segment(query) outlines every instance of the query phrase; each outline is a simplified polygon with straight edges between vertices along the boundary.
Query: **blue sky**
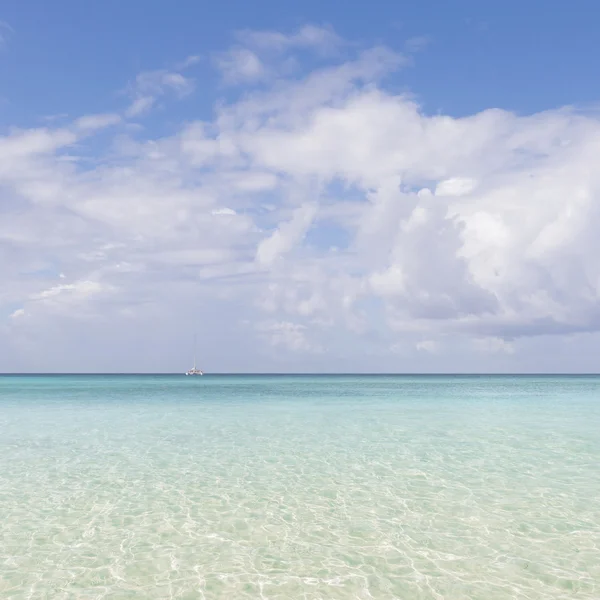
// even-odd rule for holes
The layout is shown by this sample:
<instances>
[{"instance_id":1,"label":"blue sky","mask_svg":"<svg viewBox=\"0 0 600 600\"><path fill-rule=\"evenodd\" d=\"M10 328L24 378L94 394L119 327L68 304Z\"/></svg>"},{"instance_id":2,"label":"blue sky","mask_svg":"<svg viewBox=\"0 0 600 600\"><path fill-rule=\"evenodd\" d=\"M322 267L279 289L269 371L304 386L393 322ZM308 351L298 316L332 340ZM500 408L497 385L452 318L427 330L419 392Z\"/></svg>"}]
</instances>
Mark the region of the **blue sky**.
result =
<instances>
[{"instance_id":1,"label":"blue sky","mask_svg":"<svg viewBox=\"0 0 600 600\"><path fill-rule=\"evenodd\" d=\"M415 60L416 65L392 83L416 94L429 111L440 111L459 116L494 106L520 112L534 112L568 104L595 104L598 100L598 79L594 76L595 58L600 51L596 27L600 12L597 2L582 0L574 4L553 0L482 2L474 0L349 3L329 2L304 2L298 7L277 1L210 3L183 0L174 5L157 0L122 2L118 0L91 3L61 0L57 2L6 0L2 7L2 20L14 29L0 65L5 98L8 89L12 108L2 118L25 124L41 109L56 113L81 110L104 110L111 101L117 104L114 93L136 73L175 63L187 56L199 54L205 59L196 72L211 88L195 99L194 107L184 107L194 116L200 102L208 112L215 96L216 75L206 60L207 55L230 44L233 32L242 29L268 29L289 31L307 23L333 26L339 35L357 44L385 43L401 51L408 39L427 38L429 42Z\"/></svg>"},{"instance_id":2,"label":"blue sky","mask_svg":"<svg viewBox=\"0 0 600 600\"><path fill-rule=\"evenodd\" d=\"M178 371L188 367L191 336L198 330L205 368L215 371L587 371L597 369L600 272L594 260L600 184L594 163L600 136L597 108L600 92L595 70L600 48L598 3L437 1L352 3L306 2L299 6L278 2L251 3L22 1L8 0L0 7L0 164L0 371Z\"/></svg>"}]
</instances>

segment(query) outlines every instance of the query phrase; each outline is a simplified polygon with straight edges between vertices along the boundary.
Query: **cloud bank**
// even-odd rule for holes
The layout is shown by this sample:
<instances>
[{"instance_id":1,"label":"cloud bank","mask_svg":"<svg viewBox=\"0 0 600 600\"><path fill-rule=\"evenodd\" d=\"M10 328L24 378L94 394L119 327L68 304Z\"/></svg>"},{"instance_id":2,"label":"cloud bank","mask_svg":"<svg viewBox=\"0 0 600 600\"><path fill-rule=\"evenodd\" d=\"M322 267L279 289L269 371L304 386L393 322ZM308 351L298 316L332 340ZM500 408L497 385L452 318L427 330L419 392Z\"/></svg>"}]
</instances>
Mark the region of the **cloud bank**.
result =
<instances>
[{"instance_id":1,"label":"cloud bank","mask_svg":"<svg viewBox=\"0 0 600 600\"><path fill-rule=\"evenodd\" d=\"M310 25L295 32L241 32L230 50L214 54L213 63L232 92L215 101L213 114L181 123L175 132L162 137L133 126L163 102L167 108L153 118L175 118L178 99L192 96L199 85L182 71L198 60L195 56L175 68L134 76L121 114L79 114L61 128L10 129L0 137L0 370L179 370L187 366L191 336L197 331L208 370L472 370L515 370L547 366L549 349L576 339L594 340L600 326L600 263L597 258L600 223L600 118L568 108L521 116L494 108L465 117L425 114L414 98L390 92L386 77L399 76L410 60L387 47L356 50L330 30ZM589 364L572 359L566 370Z\"/></svg>"}]
</instances>

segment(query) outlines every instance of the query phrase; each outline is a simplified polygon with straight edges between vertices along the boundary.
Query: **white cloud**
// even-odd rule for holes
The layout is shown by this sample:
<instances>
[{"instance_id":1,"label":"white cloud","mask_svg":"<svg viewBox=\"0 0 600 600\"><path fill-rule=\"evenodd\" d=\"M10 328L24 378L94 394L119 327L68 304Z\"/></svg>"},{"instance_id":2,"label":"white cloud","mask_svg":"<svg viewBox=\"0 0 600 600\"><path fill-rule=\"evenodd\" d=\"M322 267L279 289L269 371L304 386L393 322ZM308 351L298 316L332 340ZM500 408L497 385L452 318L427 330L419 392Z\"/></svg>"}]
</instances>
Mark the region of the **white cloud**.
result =
<instances>
[{"instance_id":1,"label":"white cloud","mask_svg":"<svg viewBox=\"0 0 600 600\"><path fill-rule=\"evenodd\" d=\"M0 137L0 162L9 163L11 159L24 158L30 156L52 152L76 142L77 137L75 133L65 129L50 130L45 129L32 129L23 131L15 130L7 136Z\"/></svg>"},{"instance_id":2,"label":"white cloud","mask_svg":"<svg viewBox=\"0 0 600 600\"><path fill-rule=\"evenodd\" d=\"M214 57L214 64L221 71L224 82L230 84L249 83L261 81L289 72L296 64L293 55L294 50L309 49L320 55L333 53L344 42L330 28L307 25L300 28L294 33L289 34L273 31L239 31L236 36L238 43L227 51L218 53Z\"/></svg>"},{"instance_id":3,"label":"white cloud","mask_svg":"<svg viewBox=\"0 0 600 600\"><path fill-rule=\"evenodd\" d=\"M233 209L225 207L217 209L213 209L210 214L217 215L221 215L232 216L238 214Z\"/></svg>"},{"instance_id":4,"label":"white cloud","mask_svg":"<svg viewBox=\"0 0 600 600\"><path fill-rule=\"evenodd\" d=\"M117 124L121 121L121 116L114 114L99 114L97 115L91 115L82 117L76 120L75 124L78 129L85 130L93 130L100 129Z\"/></svg>"},{"instance_id":5,"label":"white cloud","mask_svg":"<svg viewBox=\"0 0 600 600\"><path fill-rule=\"evenodd\" d=\"M109 150L94 143L95 131L118 121L113 114L84 116L55 128L14 129L0 138L0 303L5 309L8 343L17 345L27 331L36 333L43 347L59 327L72 345L64 360L78 356L75 317L85 315L87 326L104 323L97 336L137 335L132 325L167 337L201 322L234 349L219 356L231 367L236 352L242 366L253 359L252 346L264 340L285 351L325 349L328 362L343 356L347 369L397 368L386 355L401 333L403 356L453 363L454 353L436 352L441 338L445 348L461 346L466 363L500 353L518 369L535 361L556 338L600 330L600 267L598 262L600 215L600 172L596 167L600 125L597 115L559 109L523 117L497 108L461 118L426 114L414 100L385 89L383 76L405 64L405 58L385 48L373 48L342 61L303 72L277 70L282 63L265 63L279 78L228 102L215 103L215 115L182 124L173 134L163 137L142 129L134 140L117 131ZM178 98L192 91L193 82L175 69L142 74L132 88L131 116L142 114L169 92ZM323 45L317 29L287 35L246 34L238 40L263 61L303 48ZM241 319L262 324L246 339L237 326ZM536 352L524 355L520 349L546 335ZM367 347L374 363L363 364ZM70 275L57 286L57 272ZM212 353L222 352L216 341Z\"/></svg>"},{"instance_id":6,"label":"white cloud","mask_svg":"<svg viewBox=\"0 0 600 600\"><path fill-rule=\"evenodd\" d=\"M503 339L495 337L489 337L485 338L474 339L473 343L477 351L494 354L496 353L513 354L515 350L513 344Z\"/></svg>"},{"instance_id":7,"label":"white cloud","mask_svg":"<svg viewBox=\"0 0 600 600\"><path fill-rule=\"evenodd\" d=\"M446 196L455 197L466 195L470 193L475 189L477 182L468 178L455 177L442 181L436 186L435 193L436 196Z\"/></svg>"},{"instance_id":8,"label":"white cloud","mask_svg":"<svg viewBox=\"0 0 600 600\"><path fill-rule=\"evenodd\" d=\"M134 117L142 115L146 113L151 110L155 103L157 99L153 96L143 95L136 98L130 105L127 109L125 113L127 117Z\"/></svg>"},{"instance_id":9,"label":"white cloud","mask_svg":"<svg viewBox=\"0 0 600 600\"><path fill-rule=\"evenodd\" d=\"M203 58L199 55L191 55L184 60L180 63L176 65L176 70L179 71L186 69L201 62Z\"/></svg>"},{"instance_id":10,"label":"white cloud","mask_svg":"<svg viewBox=\"0 0 600 600\"><path fill-rule=\"evenodd\" d=\"M143 94L162 94L166 90L170 90L180 97L187 95L193 90L194 86L192 80L184 76L180 73L166 70L157 70L142 73L137 76L135 81L134 88L135 92Z\"/></svg>"},{"instance_id":11,"label":"white cloud","mask_svg":"<svg viewBox=\"0 0 600 600\"><path fill-rule=\"evenodd\" d=\"M310 48L318 50L328 50L334 48L343 44L343 40L330 28L311 25L305 25L292 34L286 34L275 31L244 31L238 32L237 37L242 43L254 48L278 52L283 52L292 48L298 47Z\"/></svg>"},{"instance_id":12,"label":"white cloud","mask_svg":"<svg viewBox=\"0 0 600 600\"><path fill-rule=\"evenodd\" d=\"M178 70L163 69L143 72L138 75L135 80L129 87L129 94L133 99L131 103L125 112L126 116L131 118L141 116L151 110L156 104L159 98L170 92L177 98L182 98L192 93L195 87L194 80L183 75L180 71L196 64L200 58L196 56L191 56L178 66Z\"/></svg>"},{"instance_id":13,"label":"white cloud","mask_svg":"<svg viewBox=\"0 0 600 600\"><path fill-rule=\"evenodd\" d=\"M416 347L417 350L432 354L437 352L439 350L440 346L438 342L431 340L424 340L417 342Z\"/></svg>"},{"instance_id":14,"label":"white cloud","mask_svg":"<svg viewBox=\"0 0 600 600\"><path fill-rule=\"evenodd\" d=\"M279 258L290 251L302 240L309 228L316 214L316 206L313 204L304 204L295 210L291 220L283 223L267 238L261 241L257 248L256 257L257 261L262 265L270 266Z\"/></svg>"},{"instance_id":15,"label":"white cloud","mask_svg":"<svg viewBox=\"0 0 600 600\"><path fill-rule=\"evenodd\" d=\"M370 286L374 293L381 296L389 296L400 295L405 292L404 281L404 276L402 270L397 266L391 266L391 267L383 271L372 273L369 278Z\"/></svg>"},{"instance_id":16,"label":"white cloud","mask_svg":"<svg viewBox=\"0 0 600 600\"><path fill-rule=\"evenodd\" d=\"M67 293L74 297L84 298L90 295L100 292L104 287L97 281L81 281L74 284L65 284L57 285L32 296L32 300L42 300L54 297L62 294Z\"/></svg>"},{"instance_id":17,"label":"white cloud","mask_svg":"<svg viewBox=\"0 0 600 600\"><path fill-rule=\"evenodd\" d=\"M71 284L60 284L38 291L30 292L23 300L23 306L13 312L10 316L13 326L13 332L15 340L19 340L25 332L35 335L41 326L45 332L58 319L66 319L68 323L74 323L83 319L89 321L104 320L105 316L102 310L102 300L108 298L118 290L112 284L89 280L81 280Z\"/></svg>"},{"instance_id":18,"label":"white cloud","mask_svg":"<svg viewBox=\"0 0 600 600\"><path fill-rule=\"evenodd\" d=\"M221 71L225 82L233 84L238 83L257 81L264 78L268 74L268 70L259 57L251 50L244 48L235 48L227 52L219 55L215 58L215 64Z\"/></svg>"},{"instance_id":19,"label":"white cloud","mask_svg":"<svg viewBox=\"0 0 600 600\"><path fill-rule=\"evenodd\" d=\"M267 338L270 344L276 347L281 347L296 352L317 352L321 349L317 345L311 344L306 337L306 327L300 324L284 321L280 322L268 323L261 323L257 325L257 329Z\"/></svg>"}]
</instances>

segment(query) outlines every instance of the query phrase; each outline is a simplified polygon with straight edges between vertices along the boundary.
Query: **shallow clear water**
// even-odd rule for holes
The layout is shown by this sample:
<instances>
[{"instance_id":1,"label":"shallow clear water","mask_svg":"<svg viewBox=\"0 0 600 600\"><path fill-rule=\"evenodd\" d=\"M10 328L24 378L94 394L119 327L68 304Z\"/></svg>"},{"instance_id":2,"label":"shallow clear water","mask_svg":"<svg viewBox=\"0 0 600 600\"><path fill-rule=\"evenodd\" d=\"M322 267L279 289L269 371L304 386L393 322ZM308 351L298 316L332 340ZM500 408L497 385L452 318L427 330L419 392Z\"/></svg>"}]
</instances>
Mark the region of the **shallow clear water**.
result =
<instances>
[{"instance_id":1,"label":"shallow clear water","mask_svg":"<svg viewBox=\"0 0 600 600\"><path fill-rule=\"evenodd\" d=\"M0 377L0 597L65 599L186 598L351 599L600 599L600 377L147 377L58 377Z\"/></svg>"}]
</instances>

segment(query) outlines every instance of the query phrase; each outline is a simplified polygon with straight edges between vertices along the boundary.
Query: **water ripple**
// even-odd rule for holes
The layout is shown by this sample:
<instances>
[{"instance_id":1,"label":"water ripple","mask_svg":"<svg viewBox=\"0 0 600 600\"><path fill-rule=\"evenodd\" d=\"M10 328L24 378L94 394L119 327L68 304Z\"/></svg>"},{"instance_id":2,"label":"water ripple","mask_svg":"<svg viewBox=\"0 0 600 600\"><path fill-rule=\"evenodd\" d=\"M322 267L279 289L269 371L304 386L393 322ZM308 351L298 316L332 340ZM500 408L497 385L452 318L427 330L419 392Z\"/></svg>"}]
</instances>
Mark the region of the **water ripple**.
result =
<instances>
[{"instance_id":1,"label":"water ripple","mask_svg":"<svg viewBox=\"0 0 600 600\"><path fill-rule=\"evenodd\" d=\"M354 379L342 380L210 381L193 386L165 378L157 388L143 378L118 381L36 382L34 386L0 383L2 392L0 430L0 503L3 518L0 542L0 598L101 599L151 598L376 599L595 599L600 597L600 443L600 381L510 382L491 380L447 382Z\"/></svg>"}]
</instances>

